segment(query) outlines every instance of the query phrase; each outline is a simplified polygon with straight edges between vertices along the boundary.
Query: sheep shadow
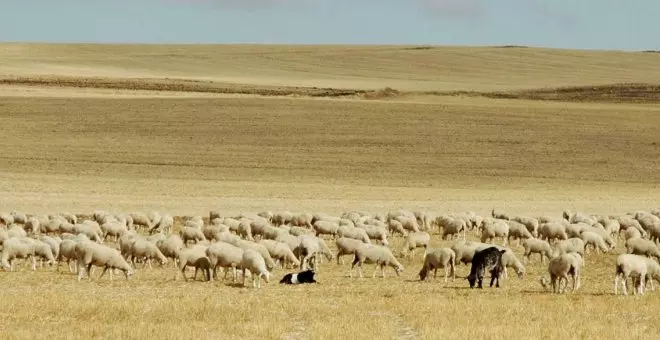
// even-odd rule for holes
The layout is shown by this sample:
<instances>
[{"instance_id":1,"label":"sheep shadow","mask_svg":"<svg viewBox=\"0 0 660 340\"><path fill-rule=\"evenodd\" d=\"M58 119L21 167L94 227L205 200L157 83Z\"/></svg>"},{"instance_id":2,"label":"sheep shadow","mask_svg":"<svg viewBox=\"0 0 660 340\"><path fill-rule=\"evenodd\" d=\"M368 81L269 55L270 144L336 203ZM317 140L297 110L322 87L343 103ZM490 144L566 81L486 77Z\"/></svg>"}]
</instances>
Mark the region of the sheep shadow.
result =
<instances>
[{"instance_id":1,"label":"sheep shadow","mask_svg":"<svg viewBox=\"0 0 660 340\"><path fill-rule=\"evenodd\" d=\"M246 288L246 286L242 283L237 283L232 282L228 283L224 283L225 286L233 288Z\"/></svg>"}]
</instances>

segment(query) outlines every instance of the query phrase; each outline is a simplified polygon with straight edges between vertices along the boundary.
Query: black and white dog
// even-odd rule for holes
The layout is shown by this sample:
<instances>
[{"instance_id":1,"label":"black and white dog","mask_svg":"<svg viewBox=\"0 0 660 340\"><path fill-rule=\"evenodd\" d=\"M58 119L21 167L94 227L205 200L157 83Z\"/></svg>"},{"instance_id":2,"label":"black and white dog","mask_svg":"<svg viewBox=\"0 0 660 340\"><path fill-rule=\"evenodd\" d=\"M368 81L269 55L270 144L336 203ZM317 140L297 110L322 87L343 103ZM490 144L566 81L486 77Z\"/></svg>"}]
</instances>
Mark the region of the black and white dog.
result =
<instances>
[{"instance_id":1,"label":"black and white dog","mask_svg":"<svg viewBox=\"0 0 660 340\"><path fill-rule=\"evenodd\" d=\"M314 283L318 283L314 278L315 272L312 270L306 270L296 273L288 273L280 280L280 284L295 284Z\"/></svg>"}]
</instances>

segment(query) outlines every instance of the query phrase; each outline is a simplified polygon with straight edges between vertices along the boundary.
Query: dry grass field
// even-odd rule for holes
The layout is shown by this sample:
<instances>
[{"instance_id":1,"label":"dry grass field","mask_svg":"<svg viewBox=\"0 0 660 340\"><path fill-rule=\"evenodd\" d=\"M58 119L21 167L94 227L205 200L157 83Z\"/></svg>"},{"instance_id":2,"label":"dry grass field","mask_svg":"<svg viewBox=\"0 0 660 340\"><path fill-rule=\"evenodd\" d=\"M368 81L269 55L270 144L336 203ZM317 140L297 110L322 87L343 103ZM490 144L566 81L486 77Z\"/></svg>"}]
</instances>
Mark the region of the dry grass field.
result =
<instances>
[{"instance_id":1,"label":"dry grass field","mask_svg":"<svg viewBox=\"0 0 660 340\"><path fill-rule=\"evenodd\" d=\"M437 47L425 50L405 46L259 46L33 45L33 44L0 44L0 213L15 209L30 213L68 211L87 215L98 208L118 212L155 210L178 215L206 215L211 208L227 214L280 210L338 213L356 209L379 212L402 208L426 210L439 213L471 210L486 216L494 206L516 214L560 216L563 209L615 215L638 209L660 208L660 108L656 89L660 78L660 57L649 53L553 50L535 48L484 48ZM174 280L175 268L138 269L129 282L121 278L76 282L75 275L46 268L33 272L21 265L17 272L0 272L0 333L4 338L143 338L360 339L452 338L657 338L659 292L651 292L643 297L611 295L615 256L625 251L621 242L613 253L588 256L580 292L560 296L544 292L536 278L547 273L536 256L521 281L513 274L500 289L469 290L465 277L470 266L458 265L456 282L417 282L422 258L402 259L406 271L396 278L390 267L385 279L372 279L373 266L365 268L365 279L348 278L349 256L345 265L322 263L316 286L282 286L277 283L286 271L276 269L272 281L259 290L218 282ZM554 100L546 95L519 95L507 99L483 94L500 93L574 93ZM558 87L602 88L583 92L577 101L575 91L557 90ZM432 246L449 246L434 231ZM392 240L392 248L398 256L402 239ZM608 85L636 94L619 96ZM378 96L385 86L400 94ZM513 248L521 259L522 248Z\"/></svg>"}]
</instances>

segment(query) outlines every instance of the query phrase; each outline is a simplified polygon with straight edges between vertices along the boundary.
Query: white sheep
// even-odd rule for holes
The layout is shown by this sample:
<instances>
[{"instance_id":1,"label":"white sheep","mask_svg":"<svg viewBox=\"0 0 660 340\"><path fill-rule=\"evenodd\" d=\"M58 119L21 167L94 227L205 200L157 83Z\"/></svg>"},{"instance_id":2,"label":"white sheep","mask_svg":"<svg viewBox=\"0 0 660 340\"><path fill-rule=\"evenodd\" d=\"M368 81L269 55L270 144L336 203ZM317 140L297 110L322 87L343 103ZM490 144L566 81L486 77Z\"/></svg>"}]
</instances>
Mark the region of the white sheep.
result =
<instances>
[{"instance_id":1,"label":"white sheep","mask_svg":"<svg viewBox=\"0 0 660 340\"><path fill-rule=\"evenodd\" d=\"M318 237L321 235L331 235L333 238L337 236L339 225L336 223L328 221L316 221L313 225L313 227L315 231L315 235Z\"/></svg>"},{"instance_id":2,"label":"white sheep","mask_svg":"<svg viewBox=\"0 0 660 340\"><path fill-rule=\"evenodd\" d=\"M626 241L625 245L627 250L627 253L632 254L641 255L649 257L656 257L660 262L660 250L656 244L652 241L641 238L633 238Z\"/></svg>"},{"instance_id":3,"label":"white sheep","mask_svg":"<svg viewBox=\"0 0 660 340\"><path fill-rule=\"evenodd\" d=\"M344 226L339 226L337 231L337 235L339 238L344 237L359 240L365 243L371 243L370 239L365 230L366 229Z\"/></svg>"},{"instance_id":4,"label":"white sheep","mask_svg":"<svg viewBox=\"0 0 660 340\"><path fill-rule=\"evenodd\" d=\"M510 220L510 216L502 210L501 209L493 208L491 211L491 217L497 219Z\"/></svg>"},{"instance_id":5,"label":"white sheep","mask_svg":"<svg viewBox=\"0 0 660 340\"><path fill-rule=\"evenodd\" d=\"M154 224L152 228L150 229L150 233L154 233L159 231L168 234L170 233L174 225L174 221L173 217L169 214L168 215L167 213L162 215L158 223Z\"/></svg>"},{"instance_id":6,"label":"white sheep","mask_svg":"<svg viewBox=\"0 0 660 340\"><path fill-rule=\"evenodd\" d=\"M519 222L512 220L505 222L509 225L509 230L507 238L507 241L510 245L511 241L511 237L518 240L518 246L524 240L536 237L527 229L527 226ZM537 225L538 228L538 222Z\"/></svg>"},{"instance_id":7,"label":"white sheep","mask_svg":"<svg viewBox=\"0 0 660 340\"><path fill-rule=\"evenodd\" d=\"M261 244L267 249L271 257L277 261L281 262L282 269L287 264L292 264L297 267L300 266L300 263L287 243L271 240L263 239L258 242Z\"/></svg>"},{"instance_id":8,"label":"white sheep","mask_svg":"<svg viewBox=\"0 0 660 340\"><path fill-rule=\"evenodd\" d=\"M501 259L501 264L504 269L503 272L503 277L508 279L508 268L513 268L518 276L521 280L525 273L525 267L515 255L511 249L506 249L506 251L502 254Z\"/></svg>"},{"instance_id":9,"label":"white sheep","mask_svg":"<svg viewBox=\"0 0 660 340\"><path fill-rule=\"evenodd\" d=\"M631 254L622 254L617 257L615 268L614 291L614 295L617 295L617 290L620 279L622 282L623 294L627 296L627 280L632 276L634 281L634 277L638 277L637 284L633 292L635 294L643 295L644 283L647 273L647 262L645 261L643 256Z\"/></svg>"},{"instance_id":10,"label":"white sheep","mask_svg":"<svg viewBox=\"0 0 660 340\"><path fill-rule=\"evenodd\" d=\"M381 245L388 246L389 244L387 237L387 230L385 227L368 225L359 225L356 227L363 229L369 238L371 240L380 241Z\"/></svg>"},{"instance_id":11,"label":"white sheep","mask_svg":"<svg viewBox=\"0 0 660 340\"><path fill-rule=\"evenodd\" d=\"M32 270L36 270L36 263L33 244L26 238L10 238L4 241L2 252L0 256L0 263L5 271L13 271L13 259L30 259L32 266L31 265Z\"/></svg>"},{"instance_id":12,"label":"white sheep","mask_svg":"<svg viewBox=\"0 0 660 340\"><path fill-rule=\"evenodd\" d=\"M118 251L101 244L90 241L83 241L75 245L75 251L77 256L78 266L78 280L79 282L87 271L90 281L91 279L91 274L90 273L92 265L104 268L98 279L102 278L108 269L114 269L110 271L110 280L113 281L113 270L116 269L123 271L127 280L134 274L133 270L126 260L121 255Z\"/></svg>"},{"instance_id":13,"label":"white sheep","mask_svg":"<svg viewBox=\"0 0 660 340\"><path fill-rule=\"evenodd\" d=\"M160 251L156 245L148 240L139 238L134 242L130 248L130 257L134 267L135 265L135 260L138 259L143 260L143 268L148 264L150 269L152 268L151 261L152 259L156 259L160 262L161 266L165 266L168 261L164 254Z\"/></svg>"},{"instance_id":14,"label":"white sheep","mask_svg":"<svg viewBox=\"0 0 660 340\"><path fill-rule=\"evenodd\" d=\"M482 234L481 235L481 242L489 242L493 241L497 237L501 237L503 241L503 246L506 246L509 233L509 225L505 221L501 220L495 220L491 218L483 219L481 226L480 226Z\"/></svg>"},{"instance_id":15,"label":"white sheep","mask_svg":"<svg viewBox=\"0 0 660 340\"><path fill-rule=\"evenodd\" d=\"M604 253L608 252L611 249L607 245L602 237L598 234L594 232L590 231L584 231L580 234L580 238L585 242L585 253L588 248L590 244L598 254L598 249Z\"/></svg>"},{"instance_id":16,"label":"white sheep","mask_svg":"<svg viewBox=\"0 0 660 340\"><path fill-rule=\"evenodd\" d=\"M442 239L448 239L453 236L463 234L463 240L465 240L465 236L467 229L467 223L464 219L451 217L452 216L441 215L436 218L435 224L437 224L439 228L442 228Z\"/></svg>"},{"instance_id":17,"label":"white sheep","mask_svg":"<svg viewBox=\"0 0 660 340\"><path fill-rule=\"evenodd\" d=\"M552 240L564 240L568 239L566 230L566 226L562 223L558 222L548 222L546 223L542 223L539 227L538 231L540 238L546 240L550 243L552 243Z\"/></svg>"},{"instance_id":18,"label":"white sheep","mask_svg":"<svg viewBox=\"0 0 660 340\"><path fill-rule=\"evenodd\" d=\"M351 278L352 276L353 269L357 263L358 265L359 278L363 278L362 266L364 262L368 264L372 263L376 264L376 269L374 272L373 277L374 279L379 266L380 267L383 279L385 276L384 267L389 265L395 269L397 276L399 276L404 269L403 265L398 261L388 247L372 244L361 244L355 251L355 256L351 267L350 276Z\"/></svg>"},{"instance_id":19,"label":"white sheep","mask_svg":"<svg viewBox=\"0 0 660 340\"><path fill-rule=\"evenodd\" d=\"M552 249L550 245L547 241L534 238L530 238L532 239L527 239L522 242L524 248L524 252L523 259L529 261L531 260L531 254L536 253L540 254L541 259L541 263L545 263L546 256L549 260L552 256Z\"/></svg>"},{"instance_id":20,"label":"white sheep","mask_svg":"<svg viewBox=\"0 0 660 340\"><path fill-rule=\"evenodd\" d=\"M388 230L392 235L397 234L401 235L402 236L406 236L407 232L403 227L403 226L399 221L395 220L390 220L387 225L388 226Z\"/></svg>"},{"instance_id":21,"label":"white sheep","mask_svg":"<svg viewBox=\"0 0 660 340\"><path fill-rule=\"evenodd\" d=\"M260 288L260 280L263 276L265 282L268 283L270 278L270 273L266 267L265 261L262 255L258 252L252 249L248 249L244 251L240 265L243 271L243 280L244 287L246 284L246 271L249 270L252 275L253 285L254 288Z\"/></svg>"},{"instance_id":22,"label":"white sheep","mask_svg":"<svg viewBox=\"0 0 660 340\"><path fill-rule=\"evenodd\" d=\"M423 266L419 273L420 279L422 281L426 280L428 274L432 269L434 272L433 278L435 279L437 274L437 269L441 268L445 268L445 274L444 281L447 282L448 276L451 272L452 282L455 278L455 260L456 254L449 248L438 248L436 249L428 249L425 254Z\"/></svg>"},{"instance_id":23,"label":"white sheep","mask_svg":"<svg viewBox=\"0 0 660 340\"><path fill-rule=\"evenodd\" d=\"M176 267L180 253L185 247L183 240L177 235L170 235L167 239L157 242L156 245L163 255L168 258L171 258Z\"/></svg>"},{"instance_id":24,"label":"white sheep","mask_svg":"<svg viewBox=\"0 0 660 340\"><path fill-rule=\"evenodd\" d=\"M642 239L642 235L638 229L634 228L629 228L624 231L624 240L627 240L638 237Z\"/></svg>"},{"instance_id":25,"label":"white sheep","mask_svg":"<svg viewBox=\"0 0 660 340\"><path fill-rule=\"evenodd\" d=\"M179 270L186 282L188 278L185 274L185 270L187 266L191 266L195 268L195 273L192 280L195 280L199 270L201 270L206 280L211 281L213 280L211 273L211 262L206 253L207 247L203 245L196 245L191 248L187 248L180 251L178 260L179 266ZM178 277L178 272L175 278L176 280Z\"/></svg>"},{"instance_id":26,"label":"white sheep","mask_svg":"<svg viewBox=\"0 0 660 340\"><path fill-rule=\"evenodd\" d=\"M217 242L210 245L206 250L206 255L209 259L211 263L212 273L212 277L217 279L217 268L219 267L224 268L225 280L228 273L227 269L231 268L233 272L233 282L236 282L237 276L237 268L239 268L243 256L244 250L241 248L225 242Z\"/></svg>"},{"instance_id":27,"label":"white sheep","mask_svg":"<svg viewBox=\"0 0 660 340\"><path fill-rule=\"evenodd\" d=\"M342 256L347 255L354 255L356 250L360 245L365 243L358 240L344 237L340 237L335 241L338 251L337 256L336 254L337 260L337 264L340 264L340 259L342 264L344 264Z\"/></svg>"},{"instance_id":28,"label":"white sheep","mask_svg":"<svg viewBox=\"0 0 660 340\"><path fill-rule=\"evenodd\" d=\"M430 243L430 234L426 232L421 231L417 232L410 232L407 236L402 248L402 255L406 256L410 255L410 257L414 258L414 253L416 248L422 248L427 249ZM410 254L407 253L410 252Z\"/></svg>"},{"instance_id":29,"label":"white sheep","mask_svg":"<svg viewBox=\"0 0 660 340\"><path fill-rule=\"evenodd\" d=\"M206 239L202 232L202 230L194 227L185 226L180 232L179 234L185 245L186 244L187 244L189 240L191 240L196 244L201 241L205 241Z\"/></svg>"},{"instance_id":30,"label":"white sheep","mask_svg":"<svg viewBox=\"0 0 660 340\"><path fill-rule=\"evenodd\" d=\"M250 241L244 240L239 240L232 244L241 248L245 250L250 249L254 250L260 253L264 259L268 270L273 270L275 267L275 263L271 256L266 247L261 244Z\"/></svg>"},{"instance_id":31,"label":"white sheep","mask_svg":"<svg viewBox=\"0 0 660 340\"><path fill-rule=\"evenodd\" d=\"M567 253L556 256L549 261L548 272L550 275L552 287L554 293L564 293L568 285L568 276L570 275L573 281L572 290L574 292L580 288L580 274L583 261L580 255L576 253ZM541 277L540 282L545 289L549 289L547 279ZM563 290L561 284L563 280L565 282Z\"/></svg>"}]
</instances>

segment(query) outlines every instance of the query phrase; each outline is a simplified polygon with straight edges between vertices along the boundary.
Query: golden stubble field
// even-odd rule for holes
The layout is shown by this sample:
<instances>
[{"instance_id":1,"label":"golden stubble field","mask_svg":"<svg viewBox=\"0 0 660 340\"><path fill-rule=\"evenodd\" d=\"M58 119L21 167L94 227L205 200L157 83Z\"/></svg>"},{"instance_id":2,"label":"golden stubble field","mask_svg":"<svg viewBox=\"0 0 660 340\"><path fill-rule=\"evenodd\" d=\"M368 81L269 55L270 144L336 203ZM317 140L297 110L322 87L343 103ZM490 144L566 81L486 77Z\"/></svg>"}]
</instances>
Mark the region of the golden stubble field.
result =
<instances>
[{"instance_id":1,"label":"golden stubble field","mask_svg":"<svg viewBox=\"0 0 660 340\"><path fill-rule=\"evenodd\" d=\"M553 102L417 95L377 100L222 95L165 91L137 91L0 84L0 211L91 213L95 209L126 212L155 210L179 215L206 214L214 208L228 215L269 210L337 213L355 209L379 212L402 208L439 212L471 210L486 216L494 206L516 214L560 216L562 209L614 214L660 206L660 109L654 104ZM547 271L534 257L523 280L511 276L500 289L469 290L465 278L470 267L460 265L456 282L416 282L422 257L401 260L406 269L402 276L371 279L372 265L365 269L366 279L346 278L349 264L323 263L316 286L281 286L276 283L286 271L277 268L272 282L257 290L220 283L174 281L175 268L138 269L131 280L76 282L73 275L46 268L33 272L24 267L13 273L0 272L0 332L7 338L53 337L58 338L260 338L276 339L493 337L552 338L655 338L660 331L655 321L659 292L640 297L612 297L613 264L617 254L624 251L621 243L611 254L589 256L583 272L583 287L578 293L557 296L544 292L536 279ZM654 83L659 78L660 60L654 55L613 52L478 48L404 49L400 47L329 47L97 46L0 44L0 74L7 76L125 77L203 79L250 86L305 86L376 89L387 86L406 91L455 90L484 91L630 82ZM433 233L432 246L450 246ZM398 255L402 241L394 239L392 247Z\"/></svg>"}]
</instances>

